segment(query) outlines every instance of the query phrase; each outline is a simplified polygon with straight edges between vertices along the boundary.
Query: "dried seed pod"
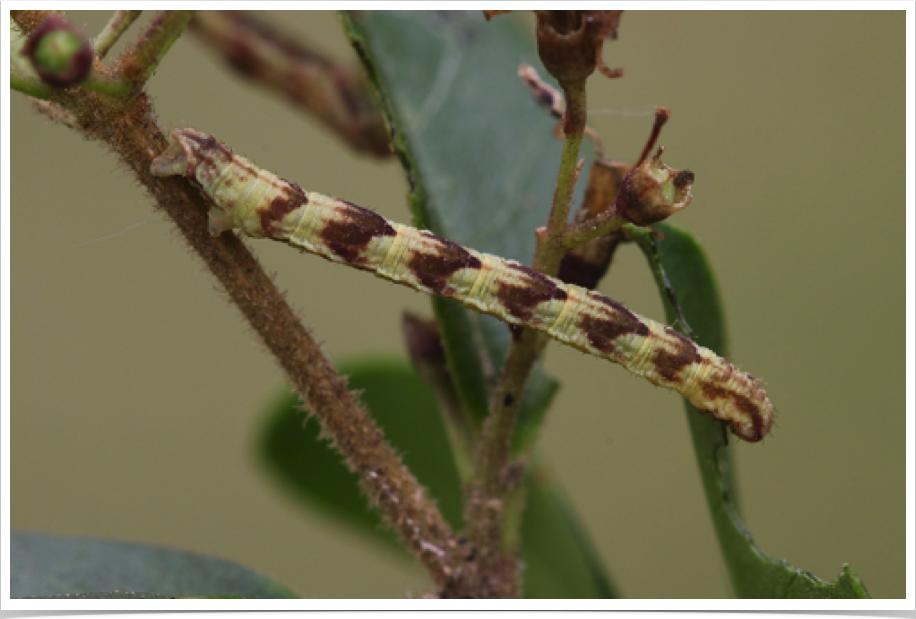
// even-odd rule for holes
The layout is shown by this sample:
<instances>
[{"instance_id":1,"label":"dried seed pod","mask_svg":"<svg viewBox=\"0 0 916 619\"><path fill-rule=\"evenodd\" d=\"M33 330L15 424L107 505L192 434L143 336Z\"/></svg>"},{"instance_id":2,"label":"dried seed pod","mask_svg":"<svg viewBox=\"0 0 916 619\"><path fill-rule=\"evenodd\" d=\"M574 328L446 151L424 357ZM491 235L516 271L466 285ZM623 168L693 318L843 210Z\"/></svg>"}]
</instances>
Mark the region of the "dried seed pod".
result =
<instances>
[{"instance_id":1,"label":"dried seed pod","mask_svg":"<svg viewBox=\"0 0 916 619\"><path fill-rule=\"evenodd\" d=\"M91 44L71 23L56 15L51 15L32 33L23 48L22 53L29 58L37 73L45 83L51 86L63 88L78 85L87 77L92 69L93 53Z\"/></svg>"},{"instance_id":2,"label":"dried seed pod","mask_svg":"<svg viewBox=\"0 0 916 619\"><path fill-rule=\"evenodd\" d=\"M665 149L661 146L655 154L633 169L625 178L616 200L616 207L623 217L637 225L646 226L663 220L689 205L692 200L691 189L695 176L691 171L673 169L661 162L660 158Z\"/></svg>"},{"instance_id":3,"label":"dried seed pod","mask_svg":"<svg viewBox=\"0 0 916 619\"><path fill-rule=\"evenodd\" d=\"M608 77L619 77L623 73L619 70L608 70L601 59L601 52L606 38L615 38L622 11L535 11L537 18L536 30L539 55L545 67L562 85L585 80L597 68Z\"/></svg>"}]
</instances>

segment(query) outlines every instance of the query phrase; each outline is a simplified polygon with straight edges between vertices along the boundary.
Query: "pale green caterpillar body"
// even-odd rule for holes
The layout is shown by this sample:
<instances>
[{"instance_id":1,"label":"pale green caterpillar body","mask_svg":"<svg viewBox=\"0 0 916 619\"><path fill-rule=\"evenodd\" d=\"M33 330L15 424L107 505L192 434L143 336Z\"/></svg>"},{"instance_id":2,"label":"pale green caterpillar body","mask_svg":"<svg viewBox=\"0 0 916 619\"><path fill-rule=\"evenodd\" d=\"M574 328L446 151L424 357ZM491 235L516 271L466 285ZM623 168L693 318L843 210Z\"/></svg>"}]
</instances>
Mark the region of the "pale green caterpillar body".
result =
<instances>
[{"instance_id":1,"label":"pale green caterpillar body","mask_svg":"<svg viewBox=\"0 0 916 619\"><path fill-rule=\"evenodd\" d=\"M234 154L224 143L193 129L177 129L171 133L169 148L153 161L152 172L158 176L183 175L195 181L220 209L211 211L211 230L215 235L231 228L253 238L268 237L342 264L370 271L381 277L427 293L452 299L508 323L536 329L565 344L621 365L656 385L676 391L698 408L725 422L738 437L755 443L768 434L774 419L774 408L758 381L723 358L664 325L641 316L597 292L549 277L517 262L472 250L426 231L388 221L377 213L338 199L306 191Z\"/></svg>"}]
</instances>

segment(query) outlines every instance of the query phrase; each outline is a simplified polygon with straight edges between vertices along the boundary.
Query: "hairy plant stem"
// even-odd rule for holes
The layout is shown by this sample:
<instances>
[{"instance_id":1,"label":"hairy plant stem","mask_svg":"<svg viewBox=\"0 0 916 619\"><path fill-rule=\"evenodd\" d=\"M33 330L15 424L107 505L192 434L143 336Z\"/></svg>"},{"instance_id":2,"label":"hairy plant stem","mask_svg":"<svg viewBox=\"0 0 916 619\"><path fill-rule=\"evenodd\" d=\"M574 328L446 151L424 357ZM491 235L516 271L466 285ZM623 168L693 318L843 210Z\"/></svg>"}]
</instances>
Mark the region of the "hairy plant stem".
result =
<instances>
[{"instance_id":1,"label":"hairy plant stem","mask_svg":"<svg viewBox=\"0 0 916 619\"><path fill-rule=\"evenodd\" d=\"M310 410L319 419L324 433L343 456L348 467L359 474L363 487L381 511L385 520L400 534L439 588L450 587L454 595L473 597L476 592L462 585L461 570L466 554L433 501L401 461L368 413L347 388L346 380L340 376L255 257L237 236L228 233L214 239L208 232L207 214L211 205L192 184L182 178L159 178L150 173L151 160L165 149L168 142L158 126L149 97L141 91L128 105L78 88L58 92L58 103L74 115L81 132L88 138L102 142L117 155L175 225L182 236L219 281L227 296L239 309L270 353L274 354ZM20 24L26 35L43 20L25 14Z\"/></svg>"},{"instance_id":2,"label":"hairy plant stem","mask_svg":"<svg viewBox=\"0 0 916 619\"><path fill-rule=\"evenodd\" d=\"M612 206L595 217L579 224L568 226L560 240L566 249L571 249L593 239L610 233L620 229L631 222L622 216L616 206Z\"/></svg>"},{"instance_id":3,"label":"hairy plant stem","mask_svg":"<svg viewBox=\"0 0 916 619\"><path fill-rule=\"evenodd\" d=\"M27 36L36 29L51 15L64 15L58 11L49 11L43 10L39 11L27 10L10 10L10 18L16 23L23 35Z\"/></svg>"},{"instance_id":4,"label":"hairy plant stem","mask_svg":"<svg viewBox=\"0 0 916 619\"><path fill-rule=\"evenodd\" d=\"M193 17L195 11L164 11L149 25L139 38L121 57L119 71L121 75L131 81L134 87L138 92L152 75L168 51L181 34Z\"/></svg>"},{"instance_id":5,"label":"hairy plant stem","mask_svg":"<svg viewBox=\"0 0 916 619\"><path fill-rule=\"evenodd\" d=\"M532 267L549 275L555 275L566 249L561 239L568 226L569 216L576 181L578 177L578 158L586 125L586 96L584 80L565 87L566 109L564 120L564 144L552 206L546 227L537 231L537 243Z\"/></svg>"},{"instance_id":6,"label":"hairy plant stem","mask_svg":"<svg viewBox=\"0 0 916 619\"><path fill-rule=\"evenodd\" d=\"M103 59L125 31L129 28L142 12L138 10L131 11L115 11L111 18L102 31L98 34L93 43L93 47L97 58Z\"/></svg>"},{"instance_id":7,"label":"hairy plant stem","mask_svg":"<svg viewBox=\"0 0 916 619\"><path fill-rule=\"evenodd\" d=\"M490 413L482 428L475 464L475 480L467 496L465 518L469 538L481 552L480 562L483 570L505 579L501 586L514 597L521 594L517 558L519 529L523 507L524 463L511 463L512 442L520 408L524 385L546 342L546 337L531 329L513 329L513 335L499 382L491 396ZM537 231L537 242L533 265L536 270L555 277L567 248L561 240L566 230L578 171L578 159L586 123L586 101L585 80L565 85L566 109L564 120L565 138L551 210L546 227Z\"/></svg>"}]
</instances>

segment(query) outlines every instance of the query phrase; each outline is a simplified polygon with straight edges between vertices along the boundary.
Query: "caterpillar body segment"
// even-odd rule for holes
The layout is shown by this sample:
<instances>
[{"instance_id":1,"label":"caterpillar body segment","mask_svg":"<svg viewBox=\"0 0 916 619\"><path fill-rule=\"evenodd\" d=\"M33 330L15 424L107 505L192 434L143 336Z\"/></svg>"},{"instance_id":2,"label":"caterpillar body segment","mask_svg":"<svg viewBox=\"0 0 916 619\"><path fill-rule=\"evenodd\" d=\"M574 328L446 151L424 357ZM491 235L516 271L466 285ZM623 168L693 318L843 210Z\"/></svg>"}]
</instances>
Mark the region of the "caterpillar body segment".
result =
<instances>
[{"instance_id":1,"label":"caterpillar body segment","mask_svg":"<svg viewBox=\"0 0 916 619\"><path fill-rule=\"evenodd\" d=\"M388 221L377 213L338 199L306 191L234 154L224 143L193 129L177 129L171 134L169 147L153 161L152 172L159 176L182 175L194 180L219 208L211 211L211 232L215 234L233 228L252 238L271 238L339 263L374 272L377 276L429 293L452 299L511 324L537 329L568 345L619 364L656 385L676 391L697 407L726 422L737 437L754 443L768 434L774 419L774 408L758 382L723 358L668 327L634 313L621 304L591 290L561 282L517 262L472 250L426 231Z\"/></svg>"}]
</instances>

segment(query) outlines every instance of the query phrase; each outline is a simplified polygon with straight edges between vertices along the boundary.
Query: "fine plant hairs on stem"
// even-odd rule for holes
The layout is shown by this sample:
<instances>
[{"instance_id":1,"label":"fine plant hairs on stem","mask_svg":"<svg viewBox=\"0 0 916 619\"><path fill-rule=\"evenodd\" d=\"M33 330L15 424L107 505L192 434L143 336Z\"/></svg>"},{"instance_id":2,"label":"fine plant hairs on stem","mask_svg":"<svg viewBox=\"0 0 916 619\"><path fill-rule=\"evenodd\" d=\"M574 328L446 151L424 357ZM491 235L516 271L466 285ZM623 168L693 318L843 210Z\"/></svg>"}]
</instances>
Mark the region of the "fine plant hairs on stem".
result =
<instances>
[{"instance_id":1,"label":"fine plant hairs on stem","mask_svg":"<svg viewBox=\"0 0 916 619\"><path fill-rule=\"evenodd\" d=\"M379 277L428 293L448 298L511 324L536 329L563 343L618 364L658 386L676 391L696 406L728 424L735 436L750 442L759 441L769 433L774 419L774 408L757 380L721 357L661 323L640 316L608 297L545 275L515 261L475 251L429 232L389 221L374 212L341 200L306 190L256 166L213 137L193 129L176 129L170 135L168 148L152 162L152 173L159 176L182 175L198 184L217 206L210 213L210 232L215 235L234 229L249 237L276 240L338 263L372 272ZM656 159L650 170L677 211L688 204L691 197L686 177L662 164Z\"/></svg>"}]
</instances>

